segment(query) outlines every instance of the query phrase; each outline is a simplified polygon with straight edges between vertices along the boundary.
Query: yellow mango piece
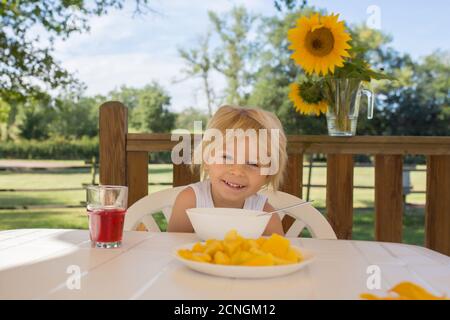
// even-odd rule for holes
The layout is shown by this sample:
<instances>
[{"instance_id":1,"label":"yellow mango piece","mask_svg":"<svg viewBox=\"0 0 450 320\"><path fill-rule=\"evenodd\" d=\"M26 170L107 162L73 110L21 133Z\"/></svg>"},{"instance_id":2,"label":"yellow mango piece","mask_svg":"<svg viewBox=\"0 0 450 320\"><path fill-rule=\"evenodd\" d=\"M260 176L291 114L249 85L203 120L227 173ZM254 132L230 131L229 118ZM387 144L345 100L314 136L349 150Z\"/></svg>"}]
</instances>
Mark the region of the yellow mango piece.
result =
<instances>
[{"instance_id":1,"label":"yellow mango piece","mask_svg":"<svg viewBox=\"0 0 450 320\"><path fill-rule=\"evenodd\" d=\"M261 237L256 240L256 241L260 248L263 244L264 244L267 239L263 237Z\"/></svg>"},{"instance_id":2,"label":"yellow mango piece","mask_svg":"<svg viewBox=\"0 0 450 320\"><path fill-rule=\"evenodd\" d=\"M223 251L224 249L224 247L220 241L216 240L212 240L212 241L206 243L206 247L204 251L203 252L212 256L218 251Z\"/></svg>"},{"instance_id":3,"label":"yellow mango piece","mask_svg":"<svg viewBox=\"0 0 450 320\"><path fill-rule=\"evenodd\" d=\"M238 235L237 231L233 229L228 232L227 233L225 236L224 240L227 241L231 241L236 240L238 239Z\"/></svg>"},{"instance_id":4,"label":"yellow mango piece","mask_svg":"<svg viewBox=\"0 0 450 320\"><path fill-rule=\"evenodd\" d=\"M214 239L209 239L205 241L205 246L208 246L217 242L220 243L221 241Z\"/></svg>"},{"instance_id":5,"label":"yellow mango piece","mask_svg":"<svg viewBox=\"0 0 450 320\"><path fill-rule=\"evenodd\" d=\"M192 256L191 260L199 262L211 262L212 260L211 256L207 254L203 253L193 253Z\"/></svg>"},{"instance_id":6,"label":"yellow mango piece","mask_svg":"<svg viewBox=\"0 0 450 320\"><path fill-rule=\"evenodd\" d=\"M249 239L247 240L246 240L242 243L241 248L244 250L249 250L251 248L259 248L260 246L256 240L254 239Z\"/></svg>"},{"instance_id":7,"label":"yellow mango piece","mask_svg":"<svg viewBox=\"0 0 450 320\"><path fill-rule=\"evenodd\" d=\"M270 253L280 258L286 257L285 256L290 246L290 244L289 240L277 234L272 234L272 236L264 242L264 243L261 247L262 250Z\"/></svg>"},{"instance_id":8,"label":"yellow mango piece","mask_svg":"<svg viewBox=\"0 0 450 320\"><path fill-rule=\"evenodd\" d=\"M240 250L236 252L235 252L231 258L231 261L232 265L240 265L253 258L255 256L253 255L247 251L244 251Z\"/></svg>"},{"instance_id":9,"label":"yellow mango piece","mask_svg":"<svg viewBox=\"0 0 450 320\"><path fill-rule=\"evenodd\" d=\"M248 251L250 247L249 242L248 244L248 240L244 239L241 243L240 245L240 249L246 251Z\"/></svg>"},{"instance_id":10,"label":"yellow mango piece","mask_svg":"<svg viewBox=\"0 0 450 320\"><path fill-rule=\"evenodd\" d=\"M249 251L251 253L255 255L264 255L268 253L266 252L261 249L253 247L254 248L250 248Z\"/></svg>"},{"instance_id":11,"label":"yellow mango piece","mask_svg":"<svg viewBox=\"0 0 450 320\"><path fill-rule=\"evenodd\" d=\"M242 264L245 263L255 257L255 256L250 253L251 252L245 251L241 251L238 264Z\"/></svg>"},{"instance_id":12,"label":"yellow mango piece","mask_svg":"<svg viewBox=\"0 0 450 320\"><path fill-rule=\"evenodd\" d=\"M197 256L192 256L191 259L188 260L190 260L203 263L206 263L206 261L201 258Z\"/></svg>"},{"instance_id":13,"label":"yellow mango piece","mask_svg":"<svg viewBox=\"0 0 450 320\"><path fill-rule=\"evenodd\" d=\"M238 250L236 251L232 254L230 256L230 261L232 265L238 265L240 260L240 256L241 250Z\"/></svg>"},{"instance_id":14,"label":"yellow mango piece","mask_svg":"<svg viewBox=\"0 0 450 320\"><path fill-rule=\"evenodd\" d=\"M179 250L178 251L178 255L185 259L191 260L192 258L192 252L190 250L186 249L181 249Z\"/></svg>"},{"instance_id":15,"label":"yellow mango piece","mask_svg":"<svg viewBox=\"0 0 450 320\"><path fill-rule=\"evenodd\" d=\"M206 248L205 245L204 245L199 242L198 242L193 246L192 251L195 252L204 252L205 248Z\"/></svg>"},{"instance_id":16,"label":"yellow mango piece","mask_svg":"<svg viewBox=\"0 0 450 320\"><path fill-rule=\"evenodd\" d=\"M373 294L365 293L360 295L360 298L370 300L406 300L406 299L399 297L390 297L392 296L386 297L380 297Z\"/></svg>"},{"instance_id":17,"label":"yellow mango piece","mask_svg":"<svg viewBox=\"0 0 450 320\"><path fill-rule=\"evenodd\" d=\"M223 242L224 251L230 256L234 254L239 248L240 250L241 241L239 240L228 240Z\"/></svg>"},{"instance_id":18,"label":"yellow mango piece","mask_svg":"<svg viewBox=\"0 0 450 320\"><path fill-rule=\"evenodd\" d=\"M300 252L297 250L293 248L289 248L284 257L283 258L287 260L295 263L301 261L303 258Z\"/></svg>"},{"instance_id":19,"label":"yellow mango piece","mask_svg":"<svg viewBox=\"0 0 450 320\"><path fill-rule=\"evenodd\" d=\"M274 265L274 259L273 255L269 254L264 254L266 255L260 255L252 257L251 259L246 261L241 265L245 266L269 266Z\"/></svg>"},{"instance_id":20,"label":"yellow mango piece","mask_svg":"<svg viewBox=\"0 0 450 320\"><path fill-rule=\"evenodd\" d=\"M214 263L219 264L225 265L229 265L231 264L231 260L230 257L223 252L221 251L217 251L214 255Z\"/></svg>"},{"instance_id":21,"label":"yellow mango piece","mask_svg":"<svg viewBox=\"0 0 450 320\"><path fill-rule=\"evenodd\" d=\"M398 295L407 299L416 300L440 300L444 298L435 296L420 286L415 284L411 282L401 282L392 288L390 291L391 292L397 293Z\"/></svg>"},{"instance_id":22,"label":"yellow mango piece","mask_svg":"<svg viewBox=\"0 0 450 320\"><path fill-rule=\"evenodd\" d=\"M284 259L274 256L273 257L275 266L276 265L282 265L293 264L297 262L298 261L295 261Z\"/></svg>"},{"instance_id":23,"label":"yellow mango piece","mask_svg":"<svg viewBox=\"0 0 450 320\"><path fill-rule=\"evenodd\" d=\"M390 295L383 297L378 296L368 293L364 293L359 296L363 299L374 300L447 300L446 296L436 296L430 293L422 287L411 282L401 282L389 290L390 294L391 292L397 295Z\"/></svg>"}]
</instances>

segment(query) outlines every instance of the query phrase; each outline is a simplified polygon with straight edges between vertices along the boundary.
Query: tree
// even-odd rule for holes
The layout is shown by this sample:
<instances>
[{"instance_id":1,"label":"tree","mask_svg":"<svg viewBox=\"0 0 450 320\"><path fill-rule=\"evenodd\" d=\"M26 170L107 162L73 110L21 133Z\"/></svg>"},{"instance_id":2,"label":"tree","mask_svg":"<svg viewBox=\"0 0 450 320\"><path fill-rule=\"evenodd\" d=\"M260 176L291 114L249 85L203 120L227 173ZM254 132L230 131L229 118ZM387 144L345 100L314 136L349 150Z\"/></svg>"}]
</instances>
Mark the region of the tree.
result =
<instances>
[{"instance_id":1,"label":"tree","mask_svg":"<svg viewBox=\"0 0 450 320\"><path fill-rule=\"evenodd\" d=\"M176 129L186 129L192 132L193 132L194 126L194 121L201 121L202 123L202 129L205 129L208 121L210 117L209 115L198 109L191 107L189 107L177 115L176 124Z\"/></svg>"},{"instance_id":2,"label":"tree","mask_svg":"<svg viewBox=\"0 0 450 320\"><path fill-rule=\"evenodd\" d=\"M4 101L0 99L0 124L6 123L7 119L8 121L9 113L11 109L10 105Z\"/></svg>"},{"instance_id":3,"label":"tree","mask_svg":"<svg viewBox=\"0 0 450 320\"><path fill-rule=\"evenodd\" d=\"M438 51L426 57L421 61L415 61L407 54L402 54L388 45L392 42L392 37L362 25L356 25L351 28L353 41L365 49L365 57L373 66L384 69L388 73L395 77L396 81L378 81L373 84L376 96L376 108L373 120L367 120L365 116L365 98L362 104L362 115L358 121L358 134L387 135L450 135L449 118L449 93L448 95L450 68L450 53L446 51Z\"/></svg>"},{"instance_id":4,"label":"tree","mask_svg":"<svg viewBox=\"0 0 450 320\"><path fill-rule=\"evenodd\" d=\"M112 91L108 93L110 100L114 100L119 101L125 105L129 110L133 110L137 107L139 103L139 99L140 89L136 88L128 87L126 85L122 85L119 89L112 90Z\"/></svg>"},{"instance_id":5,"label":"tree","mask_svg":"<svg viewBox=\"0 0 450 320\"><path fill-rule=\"evenodd\" d=\"M274 0L274 4L275 8L279 11L282 11L284 6L288 10L292 10L297 9L296 7L303 9L307 4L307 0Z\"/></svg>"},{"instance_id":6,"label":"tree","mask_svg":"<svg viewBox=\"0 0 450 320\"><path fill-rule=\"evenodd\" d=\"M230 14L220 17L214 12L208 12L209 18L213 25L215 31L219 36L221 43L215 53L214 68L225 76L227 81L226 96L227 102L233 104L240 104L244 105L247 99L249 87L253 78L253 72L251 62L257 50L254 46L254 42L250 41L250 32L256 19L256 17L248 13L244 7L236 7L232 9Z\"/></svg>"},{"instance_id":7,"label":"tree","mask_svg":"<svg viewBox=\"0 0 450 320\"><path fill-rule=\"evenodd\" d=\"M176 115L168 110L168 106L170 103L170 96L155 82L140 89L138 106L137 106L133 115L133 122L135 125L136 129L148 132L169 132L174 128L176 117Z\"/></svg>"},{"instance_id":8,"label":"tree","mask_svg":"<svg viewBox=\"0 0 450 320\"><path fill-rule=\"evenodd\" d=\"M438 51L426 57L420 62L413 65L412 69L408 72L409 82L401 84L395 83L389 83L382 89L381 94L385 97L382 101L382 114L384 121L379 124L378 131L388 135L413 135L417 136L430 135L439 135L443 136L450 135L450 97L449 93L450 81L450 51Z\"/></svg>"},{"instance_id":9,"label":"tree","mask_svg":"<svg viewBox=\"0 0 450 320\"><path fill-rule=\"evenodd\" d=\"M52 53L55 38L67 39L72 33L89 31L88 18L94 15L100 16L106 14L110 8L122 8L125 0L99 0L92 2L80 0L64 0L46 1L24 0L2 0L0 4L0 97L4 99L19 99L24 100L28 95L37 98L46 96L43 87L50 89L64 88L68 90L75 90L82 85L56 61ZM41 28L49 34L48 45L43 45L40 35L33 36L32 31L37 27ZM136 6L135 13L141 13L149 9L147 5L148 0L136 0Z\"/></svg>"},{"instance_id":10,"label":"tree","mask_svg":"<svg viewBox=\"0 0 450 320\"><path fill-rule=\"evenodd\" d=\"M7 138L7 124L11 110L11 106L7 103L4 101L0 99L0 141L5 141Z\"/></svg>"},{"instance_id":11,"label":"tree","mask_svg":"<svg viewBox=\"0 0 450 320\"><path fill-rule=\"evenodd\" d=\"M128 109L128 116L130 125L132 128L136 128L140 126L139 120L136 124L134 113L137 111L136 110L139 103L139 98L141 91L141 89L129 87L122 85L119 89L115 89L108 93L108 100L112 100L119 101L125 105Z\"/></svg>"},{"instance_id":12,"label":"tree","mask_svg":"<svg viewBox=\"0 0 450 320\"><path fill-rule=\"evenodd\" d=\"M213 60L214 58L210 49L210 31L204 37L200 37L196 46L188 49L179 48L178 51L181 58L185 61L187 68L183 69L182 71L187 77L176 81L183 81L189 78L195 78L200 77L202 81L202 86L206 99L208 111L208 115L212 116L213 105L214 105L216 99L216 95L212 85L211 84L210 75L213 70Z\"/></svg>"},{"instance_id":13,"label":"tree","mask_svg":"<svg viewBox=\"0 0 450 320\"><path fill-rule=\"evenodd\" d=\"M54 112L55 114L50 131L52 135L59 136L70 139L78 139L84 136L90 137L94 137L98 135L98 116L100 103L105 100L104 97L99 96L93 97L79 97L68 96L63 98L58 99Z\"/></svg>"},{"instance_id":14,"label":"tree","mask_svg":"<svg viewBox=\"0 0 450 320\"><path fill-rule=\"evenodd\" d=\"M41 98L41 100L29 99L24 103L19 106L18 122L19 121L18 127L20 131L20 137L27 139L44 140L50 137L51 125L55 117L54 109L50 104L51 99L48 95L46 99Z\"/></svg>"}]
</instances>

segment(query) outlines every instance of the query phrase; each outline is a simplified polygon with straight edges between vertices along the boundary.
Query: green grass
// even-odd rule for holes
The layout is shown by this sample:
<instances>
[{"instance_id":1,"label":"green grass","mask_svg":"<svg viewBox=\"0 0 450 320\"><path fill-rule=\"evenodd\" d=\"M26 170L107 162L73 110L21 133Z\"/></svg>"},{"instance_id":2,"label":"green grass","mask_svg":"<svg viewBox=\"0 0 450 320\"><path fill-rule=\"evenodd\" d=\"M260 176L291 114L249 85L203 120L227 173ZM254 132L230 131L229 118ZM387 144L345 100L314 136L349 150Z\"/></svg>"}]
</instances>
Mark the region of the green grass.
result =
<instances>
[{"instance_id":1,"label":"green grass","mask_svg":"<svg viewBox=\"0 0 450 320\"><path fill-rule=\"evenodd\" d=\"M0 210L0 230L23 228L72 228L79 229L87 228L87 219L84 208L68 208L65 209ZM33 188L81 188L82 184L90 184L92 178L89 170L67 170L46 173L41 171L23 173L0 171L0 189ZM0 207L15 206L46 205L80 205L85 199L85 191L24 192L0 192ZM374 240L374 214L373 210L374 200L374 189L354 189L354 217L353 238L360 240ZM424 208L407 208L405 213L403 237L405 243L417 244L422 245L424 241ZM172 182L172 165L149 165L149 183ZM355 168L354 185L374 185L374 168ZM411 172L411 182L414 190L425 190L425 172ZM325 207L325 188L313 188L310 194L310 199L315 200L314 205L318 207ZM312 175L312 184L326 184L326 168L313 168ZM410 194L407 198L407 203L425 204L425 194ZM170 188L170 186L149 186L149 192ZM157 216L157 220L161 223L163 230L166 226L165 220L162 216ZM304 186L307 182L308 167L304 168ZM80 165L84 162L69 161L70 165ZM303 191L304 198L306 198L306 186ZM418 166L419 169L425 166Z\"/></svg>"},{"instance_id":2,"label":"green grass","mask_svg":"<svg viewBox=\"0 0 450 320\"><path fill-rule=\"evenodd\" d=\"M0 230L30 228L45 228L78 229L88 229L88 219L85 210L79 209L32 209L30 210L0 210Z\"/></svg>"},{"instance_id":3,"label":"green grass","mask_svg":"<svg viewBox=\"0 0 450 320\"><path fill-rule=\"evenodd\" d=\"M354 189L353 202L355 208L366 207L374 207L374 189ZM374 169L365 167L356 167L354 170L354 186L374 186ZM414 191L424 191L426 188L426 172L420 171L422 172L411 172L411 182ZM315 188L310 190L310 199L315 200L314 205L321 207L325 207L326 192L326 188ZM326 185L326 167L312 168L312 175L311 184L318 185ZM407 203L421 204L425 204L425 193L415 193L407 195ZM305 166L303 174L303 185L307 184L309 168ZM306 198L307 192L307 188L303 187L303 197ZM425 165L419 165L416 169L425 169Z\"/></svg>"},{"instance_id":4,"label":"green grass","mask_svg":"<svg viewBox=\"0 0 450 320\"><path fill-rule=\"evenodd\" d=\"M424 209L419 209L407 208L403 221L403 242L405 243L419 245L424 245ZM365 209L361 208L354 211L354 223L352 233L352 239L359 240L375 240L374 235L374 213L373 209Z\"/></svg>"}]
</instances>

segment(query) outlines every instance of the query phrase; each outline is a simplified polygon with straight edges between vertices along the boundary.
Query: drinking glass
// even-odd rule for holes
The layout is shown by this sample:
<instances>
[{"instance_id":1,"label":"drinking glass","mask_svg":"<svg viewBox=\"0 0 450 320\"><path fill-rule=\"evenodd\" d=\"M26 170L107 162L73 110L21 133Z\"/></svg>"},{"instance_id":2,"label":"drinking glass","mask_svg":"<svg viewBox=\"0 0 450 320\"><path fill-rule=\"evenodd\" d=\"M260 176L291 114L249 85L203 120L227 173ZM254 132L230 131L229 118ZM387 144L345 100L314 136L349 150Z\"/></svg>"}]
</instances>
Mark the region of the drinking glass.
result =
<instances>
[{"instance_id":1,"label":"drinking glass","mask_svg":"<svg viewBox=\"0 0 450 320\"><path fill-rule=\"evenodd\" d=\"M87 186L87 210L89 221L90 238L94 247L101 248L116 248L121 246L122 240L124 221L127 206L128 188L125 186L102 185L100 186Z\"/></svg>"}]
</instances>

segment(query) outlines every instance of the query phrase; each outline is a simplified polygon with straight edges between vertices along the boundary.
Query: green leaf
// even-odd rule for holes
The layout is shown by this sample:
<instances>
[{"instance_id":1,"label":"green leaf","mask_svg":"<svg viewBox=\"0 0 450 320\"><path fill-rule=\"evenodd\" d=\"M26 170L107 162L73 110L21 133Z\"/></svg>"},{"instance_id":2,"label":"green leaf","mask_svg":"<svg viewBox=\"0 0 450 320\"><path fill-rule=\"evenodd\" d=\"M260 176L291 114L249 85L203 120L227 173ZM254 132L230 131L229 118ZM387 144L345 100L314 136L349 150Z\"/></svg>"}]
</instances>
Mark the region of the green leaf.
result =
<instances>
[{"instance_id":1,"label":"green leaf","mask_svg":"<svg viewBox=\"0 0 450 320\"><path fill-rule=\"evenodd\" d=\"M299 83L300 90L300 96L305 102L313 104L317 103L324 99L323 93L323 89L321 81L316 81L309 79L310 80L306 80Z\"/></svg>"}]
</instances>

